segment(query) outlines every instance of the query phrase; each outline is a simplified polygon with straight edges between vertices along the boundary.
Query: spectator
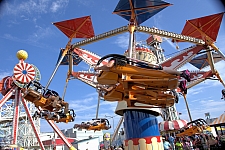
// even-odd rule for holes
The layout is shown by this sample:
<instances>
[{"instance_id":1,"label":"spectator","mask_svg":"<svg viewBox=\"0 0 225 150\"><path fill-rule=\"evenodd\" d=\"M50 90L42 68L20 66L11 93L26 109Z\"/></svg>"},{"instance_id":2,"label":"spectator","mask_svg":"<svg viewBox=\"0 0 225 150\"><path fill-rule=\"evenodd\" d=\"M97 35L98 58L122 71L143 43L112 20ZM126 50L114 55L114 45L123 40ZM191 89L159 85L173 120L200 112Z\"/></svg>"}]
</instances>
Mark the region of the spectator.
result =
<instances>
[{"instance_id":1,"label":"spectator","mask_svg":"<svg viewBox=\"0 0 225 150\"><path fill-rule=\"evenodd\" d=\"M175 150L183 150L183 145L181 141L179 140L181 139L177 139L176 142L175 146Z\"/></svg>"},{"instance_id":2,"label":"spectator","mask_svg":"<svg viewBox=\"0 0 225 150\"><path fill-rule=\"evenodd\" d=\"M188 140L190 147L189 146L190 150L194 150L194 148L193 143L191 138L188 138Z\"/></svg>"},{"instance_id":3,"label":"spectator","mask_svg":"<svg viewBox=\"0 0 225 150\"><path fill-rule=\"evenodd\" d=\"M164 150L170 150L172 148L169 142L167 141L166 141L165 137L161 138L163 139L163 142Z\"/></svg>"},{"instance_id":4,"label":"spectator","mask_svg":"<svg viewBox=\"0 0 225 150\"><path fill-rule=\"evenodd\" d=\"M172 150L175 150L175 144L174 146L175 139L171 134L168 139L169 143L171 144Z\"/></svg>"},{"instance_id":5,"label":"spectator","mask_svg":"<svg viewBox=\"0 0 225 150\"><path fill-rule=\"evenodd\" d=\"M186 150L190 150L190 143L185 139L183 139L183 144L182 142L183 146L183 149Z\"/></svg>"},{"instance_id":6,"label":"spectator","mask_svg":"<svg viewBox=\"0 0 225 150\"><path fill-rule=\"evenodd\" d=\"M210 148L210 150L213 150L217 148L217 142L212 135L209 135L208 140L208 144Z\"/></svg>"}]
</instances>

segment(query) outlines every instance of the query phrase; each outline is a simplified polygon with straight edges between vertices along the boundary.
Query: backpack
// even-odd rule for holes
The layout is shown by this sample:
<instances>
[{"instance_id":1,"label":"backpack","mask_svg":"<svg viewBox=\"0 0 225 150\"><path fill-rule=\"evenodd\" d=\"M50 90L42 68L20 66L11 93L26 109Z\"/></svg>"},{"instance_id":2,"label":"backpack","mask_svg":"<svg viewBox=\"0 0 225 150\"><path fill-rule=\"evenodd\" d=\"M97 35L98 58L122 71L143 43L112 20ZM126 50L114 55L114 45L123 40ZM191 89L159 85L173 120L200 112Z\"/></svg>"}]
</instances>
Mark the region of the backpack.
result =
<instances>
[{"instance_id":1,"label":"backpack","mask_svg":"<svg viewBox=\"0 0 225 150\"><path fill-rule=\"evenodd\" d=\"M185 95L186 93L187 95L187 86L186 88L187 81L185 80L181 81L180 82L179 87L182 93L183 91Z\"/></svg>"},{"instance_id":2,"label":"backpack","mask_svg":"<svg viewBox=\"0 0 225 150\"><path fill-rule=\"evenodd\" d=\"M223 89L222 92L222 99L225 99L225 89Z\"/></svg>"},{"instance_id":3,"label":"backpack","mask_svg":"<svg viewBox=\"0 0 225 150\"><path fill-rule=\"evenodd\" d=\"M183 73L179 76L185 78L189 83L191 79L189 70L185 70L181 72Z\"/></svg>"}]
</instances>

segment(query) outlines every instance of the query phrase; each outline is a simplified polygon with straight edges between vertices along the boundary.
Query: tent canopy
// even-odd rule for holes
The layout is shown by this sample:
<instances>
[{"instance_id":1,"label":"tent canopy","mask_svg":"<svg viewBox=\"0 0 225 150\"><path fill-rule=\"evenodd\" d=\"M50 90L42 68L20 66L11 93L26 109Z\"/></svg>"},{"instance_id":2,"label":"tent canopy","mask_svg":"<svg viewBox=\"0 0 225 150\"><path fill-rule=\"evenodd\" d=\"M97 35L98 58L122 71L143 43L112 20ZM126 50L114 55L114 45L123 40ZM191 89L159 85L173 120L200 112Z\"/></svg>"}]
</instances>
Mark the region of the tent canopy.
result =
<instances>
[{"instance_id":1,"label":"tent canopy","mask_svg":"<svg viewBox=\"0 0 225 150\"><path fill-rule=\"evenodd\" d=\"M225 113L223 113L223 114L213 121L210 125L210 126L214 126L225 125Z\"/></svg>"}]
</instances>

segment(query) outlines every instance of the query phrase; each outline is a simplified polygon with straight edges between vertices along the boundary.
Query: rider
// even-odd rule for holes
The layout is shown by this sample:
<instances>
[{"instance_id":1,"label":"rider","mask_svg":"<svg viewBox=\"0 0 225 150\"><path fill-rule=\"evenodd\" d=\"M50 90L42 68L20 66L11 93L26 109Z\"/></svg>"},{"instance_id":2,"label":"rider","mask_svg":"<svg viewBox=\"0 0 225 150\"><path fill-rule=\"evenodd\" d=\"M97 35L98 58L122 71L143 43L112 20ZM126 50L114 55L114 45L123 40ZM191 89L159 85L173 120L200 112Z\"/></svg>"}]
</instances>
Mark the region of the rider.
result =
<instances>
[{"instance_id":1,"label":"rider","mask_svg":"<svg viewBox=\"0 0 225 150\"><path fill-rule=\"evenodd\" d=\"M222 99L225 99L225 89L223 89L222 92Z\"/></svg>"}]
</instances>

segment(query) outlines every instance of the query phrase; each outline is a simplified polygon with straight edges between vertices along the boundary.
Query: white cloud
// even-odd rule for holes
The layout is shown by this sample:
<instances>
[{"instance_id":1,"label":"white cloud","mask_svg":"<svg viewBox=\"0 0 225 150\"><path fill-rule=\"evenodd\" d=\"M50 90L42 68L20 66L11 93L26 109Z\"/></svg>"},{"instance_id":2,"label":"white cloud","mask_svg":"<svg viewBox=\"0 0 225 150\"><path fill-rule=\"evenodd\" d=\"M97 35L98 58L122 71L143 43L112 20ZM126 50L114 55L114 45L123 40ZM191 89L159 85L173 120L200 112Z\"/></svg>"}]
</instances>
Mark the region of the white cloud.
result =
<instances>
[{"instance_id":1,"label":"white cloud","mask_svg":"<svg viewBox=\"0 0 225 150\"><path fill-rule=\"evenodd\" d=\"M58 0L54 2L53 1L50 7L51 12L55 13L56 12L61 8L66 7L68 5L69 1L70 0Z\"/></svg>"},{"instance_id":2,"label":"white cloud","mask_svg":"<svg viewBox=\"0 0 225 150\"><path fill-rule=\"evenodd\" d=\"M199 105L198 103L190 104L189 106L192 119L193 120L200 118L203 118L204 120L203 114L208 113L206 112L210 112L211 116L214 117L220 117L218 116L224 112L224 104L225 102L223 101L216 101L212 99L208 99L204 98L206 99L199 101ZM181 118L184 119L189 120L189 117L186 109L182 109L184 110L180 110L179 112L182 112ZM196 107L197 104L200 107Z\"/></svg>"},{"instance_id":3,"label":"white cloud","mask_svg":"<svg viewBox=\"0 0 225 150\"><path fill-rule=\"evenodd\" d=\"M169 45L175 49L176 49L176 47L175 43L172 42L171 39L164 37L163 36L163 40L166 41Z\"/></svg>"},{"instance_id":4,"label":"white cloud","mask_svg":"<svg viewBox=\"0 0 225 150\"><path fill-rule=\"evenodd\" d=\"M93 7L94 1L92 0L84 0L86 1L82 0L75 0L76 2L77 3L86 7Z\"/></svg>"},{"instance_id":5,"label":"white cloud","mask_svg":"<svg viewBox=\"0 0 225 150\"><path fill-rule=\"evenodd\" d=\"M210 86L201 86L199 87L195 88L197 87L195 87L188 89L188 95L194 95L204 92L202 91L208 88L210 88Z\"/></svg>"},{"instance_id":6,"label":"white cloud","mask_svg":"<svg viewBox=\"0 0 225 150\"><path fill-rule=\"evenodd\" d=\"M217 43L216 41L215 44L224 54L225 52L224 42L225 40L225 35L219 35L217 39ZM221 24L221 28L223 25L224 24Z\"/></svg>"},{"instance_id":7,"label":"white cloud","mask_svg":"<svg viewBox=\"0 0 225 150\"><path fill-rule=\"evenodd\" d=\"M29 15L33 13L39 13L37 14L47 13L49 1L47 0L41 0L37 2L34 0L30 0L28 1L24 1L17 3L18 2L12 3L7 3L7 13L10 14L16 15L21 14L25 14Z\"/></svg>"},{"instance_id":8,"label":"white cloud","mask_svg":"<svg viewBox=\"0 0 225 150\"><path fill-rule=\"evenodd\" d=\"M67 7L69 0L59 0L52 2L50 1L52 0L37 0L39 1L33 0L30 0L26 1L16 1L13 3L7 2L5 8L8 15L18 15L22 14L27 17L27 16L37 14L45 14L49 12L53 12L54 13L58 11L60 9Z\"/></svg>"},{"instance_id":9,"label":"white cloud","mask_svg":"<svg viewBox=\"0 0 225 150\"><path fill-rule=\"evenodd\" d=\"M92 92L94 93L90 93L86 95L85 96L85 97L89 97L93 96L97 98L98 96L98 92Z\"/></svg>"},{"instance_id":10,"label":"white cloud","mask_svg":"<svg viewBox=\"0 0 225 150\"><path fill-rule=\"evenodd\" d=\"M119 35L115 42L115 44L116 44L120 47L124 49L127 49L129 44L129 34L127 33L123 33L125 34L121 34L120 37Z\"/></svg>"},{"instance_id":11,"label":"white cloud","mask_svg":"<svg viewBox=\"0 0 225 150\"><path fill-rule=\"evenodd\" d=\"M52 46L46 44L42 42L39 41L42 40L45 38L49 38L49 37L54 35L54 33L51 28L47 27L48 28L40 28L36 31L31 34L26 38L22 39L24 38L17 37L7 33L2 36L0 36L0 38L1 38L17 42L24 43L34 46L45 49L53 49Z\"/></svg>"},{"instance_id":12,"label":"white cloud","mask_svg":"<svg viewBox=\"0 0 225 150\"><path fill-rule=\"evenodd\" d=\"M54 33L52 29L53 28L48 27L44 28L40 26L36 26L38 25L34 26L38 29L37 30L29 36L27 40L31 42L36 42L42 39L47 38L48 38L54 35Z\"/></svg>"},{"instance_id":13,"label":"white cloud","mask_svg":"<svg viewBox=\"0 0 225 150\"><path fill-rule=\"evenodd\" d=\"M0 80L5 77L7 76L11 76L12 74L12 72L5 72L0 70Z\"/></svg>"}]
</instances>

